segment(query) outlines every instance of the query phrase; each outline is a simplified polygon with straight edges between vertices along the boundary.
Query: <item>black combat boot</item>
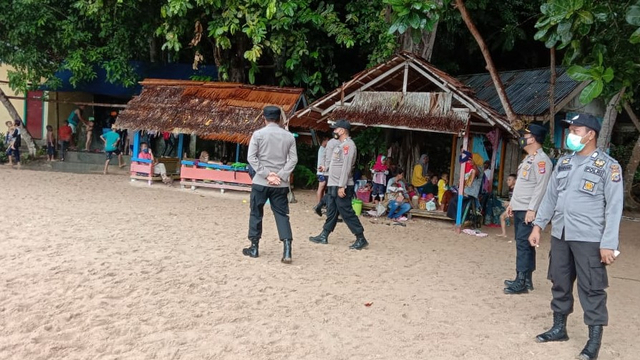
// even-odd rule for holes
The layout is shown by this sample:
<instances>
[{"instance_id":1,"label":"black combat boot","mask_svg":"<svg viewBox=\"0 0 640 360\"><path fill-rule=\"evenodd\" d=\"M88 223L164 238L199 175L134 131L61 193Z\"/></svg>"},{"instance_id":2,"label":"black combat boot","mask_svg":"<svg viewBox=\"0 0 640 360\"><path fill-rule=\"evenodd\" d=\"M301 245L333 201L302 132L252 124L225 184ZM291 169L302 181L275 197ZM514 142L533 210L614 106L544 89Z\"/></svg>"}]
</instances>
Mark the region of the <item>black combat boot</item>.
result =
<instances>
[{"instance_id":1,"label":"black combat boot","mask_svg":"<svg viewBox=\"0 0 640 360\"><path fill-rule=\"evenodd\" d=\"M528 290L526 285L526 281L527 273L525 272L518 272L517 276L515 280L512 284L511 286L504 288L504 293L507 294L521 294L528 293Z\"/></svg>"},{"instance_id":2,"label":"black combat boot","mask_svg":"<svg viewBox=\"0 0 640 360\"><path fill-rule=\"evenodd\" d=\"M281 261L282 262L288 264L292 262L291 250L293 249L291 247L292 239L284 239L282 240L283 244L283 257Z\"/></svg>"},{"instance_id":3,"label":"black combat boot","mask_svg":"<svg viewBox=\"0 0 640 360\"><path fill-rule=\"evenodd\" d=\"M312 242L320 244L328 244L328 240L329 232L328 232L325 230L324 230L317 236L313 237L309 237L309 240Z\"/></svg>"},{"instance_id":4,"label":"black combat boot","mask_svg":"<svg viewBox=\"0 0 640 360\"><path fill-rule=\"evenodd\" d=\"M322 206L319 204L317 204L317 205L313 207L314 212L319 216L322 217Z\"/></svg>"},{"instance_id":5,"label":"black combat boot","mask_svg":"<svg viewBox=\"0 0 640 360\"><path fill-rule=\"evenodd\" d=\"M248 248L244 248L243 251L242 249L243 255L248 256L253 258L257 258L259 255L258 249L259 239L250 239L252 245Z\"/></svg>"},{"instance_id":6,"label":"black combat boot","mask_svg":"<svg viewBox=\"0 0 640 360\"><path fill-rule=\"evenodd\" d=\"M586 344L584 348L578 356L578 360L594 360L598 358L603 332L603 325L589 325L589 339Z\"/></svg>"},{"instance_id":7,"label":"black combat boot","mask_svg":"<svg viewBox=\"0 0 640 360\"><path fill-rule=\"evenodd\" d=\"M540 343L559 341L565 341L569 340L569 338L566 330L567 318L568 315L554 312L553 317L553 324L552 328L545 332L536 336L536 341Z\"/></svg>"},{"instance_id":8,"label":"black combat boot","mask_svg":"<svg viewBox=\"0 0 640 360\"><path fill-rule=\"evenodd\" d=\"M530 291L534 290L534 288L532 282L532 272L527 272L525 282L526 288ZM512 287L512 286L515 282L517 278L516 276L516 279L512 280L504 280L504 285L508 287Z\"/></svg>"},{"instance_id":9,"label":"black combat boot","mask_svg":"<svg viewBox=\"0 0 640 360\"><path fill-rule=\"evenodd\" d=\"M360 235L356 235L356 241L348 248L353 249L360 250L368 246L368 243L366 239L363 234L358 234Z\"/></svg>"}]
</instances>

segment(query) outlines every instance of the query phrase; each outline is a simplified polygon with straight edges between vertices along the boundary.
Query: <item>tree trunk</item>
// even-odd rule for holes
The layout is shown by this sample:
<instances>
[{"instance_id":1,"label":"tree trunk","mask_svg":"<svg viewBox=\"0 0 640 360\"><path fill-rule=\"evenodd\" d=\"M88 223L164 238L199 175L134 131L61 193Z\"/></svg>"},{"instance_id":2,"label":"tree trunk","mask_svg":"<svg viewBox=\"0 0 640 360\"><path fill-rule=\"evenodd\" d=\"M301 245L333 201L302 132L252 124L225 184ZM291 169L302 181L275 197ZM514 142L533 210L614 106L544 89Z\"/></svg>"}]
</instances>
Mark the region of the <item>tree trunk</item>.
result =
<instances>
[{"instance_id":1,"label":"tree trunk","mask_svg":"<svg viewBox=\"0 0 640 360\"><path fill-rule=\"evenodd\" d=\"M498 73L492 60L491 55L483 39L470 16L464 4L464 0L455 0L455 5L460 12L463 20L478 44L485 60L487 65L487 69L490 74L497 92L498 96L505 111L506 116L511 123L514 123L517 119L516 115L509 101Z\"/></svg>"},{"instance_id":2,"label":"tree trunk","mask_svg":"<svg viewBox=\"0 0 640 360\"><path fill-rule=\"evenodd\" d=\"M618 113L617 108L627 88L623 87L617 94L612 97L607 106L604 117L600 133L598 137L598 146L606 151L609 147L612 133Z\"/></svg>"},{"instance_id":3,"label":"tree trunk","mask_svg":"<svg viewBox=\"0 0 640 360\"><path fill-rule=\"evenodd\" d=\"M549 102L549 123L550 129L549 134L550 141L555 149L555 142L554 138L555 130L555 90L557 74L556 71L556 60L555 47L550 48L550 79Z\"/></svg>"},{"instance_id":4,"label":"tree trunk","mask_svg":"<svg viewBox=\"0 0 640 360\"><path fill-rule=\"evenodd\" d=\"M624 205L626 209L632 210L636 210L640 208L640 205L633 196L633 185L635 174L640 164L640 136L639 136L632 151L632 154L627 165L625 166L624 181ZM631 107L626 101L624 107L624 108L635 125L640 133L640 121Z\"/></svg>"},{"instance_id":5,"label":"tree trunk","mask_svg":"<svg viewBox=\"0 0 640 360\"><path fill-rule=\"evenodd\" d=\"M20 121L21 138L26 144L29 150L29 155L34 156L36 155L37 148L30 134L27 129L23 126L23 122L20 116L15 108L7 96L0 87L0 102L4 105L14 122L16 120Z\"/></svg>"}]
</instances>

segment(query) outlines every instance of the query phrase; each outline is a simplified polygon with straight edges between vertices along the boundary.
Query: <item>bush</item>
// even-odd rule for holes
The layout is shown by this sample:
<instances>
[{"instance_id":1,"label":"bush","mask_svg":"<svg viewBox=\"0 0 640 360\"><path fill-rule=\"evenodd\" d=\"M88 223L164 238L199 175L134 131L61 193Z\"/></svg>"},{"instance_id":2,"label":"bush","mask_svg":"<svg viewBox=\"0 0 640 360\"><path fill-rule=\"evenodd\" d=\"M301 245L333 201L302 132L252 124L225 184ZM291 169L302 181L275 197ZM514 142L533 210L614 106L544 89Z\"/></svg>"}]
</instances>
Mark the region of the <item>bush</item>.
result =
<instances>
[{"instance_id":1,"label":"bush","mask_svg":"<svg viewBox=\"0 0 640 360\"><path fill-rule=\"evenodd\" d=\"M317 179L316 172L311 170L310 168L304 165L296 165L293 173L294 177L294 187L299 188L308 189L314 187L317 183Z\"/></svg>"}]
</instances>

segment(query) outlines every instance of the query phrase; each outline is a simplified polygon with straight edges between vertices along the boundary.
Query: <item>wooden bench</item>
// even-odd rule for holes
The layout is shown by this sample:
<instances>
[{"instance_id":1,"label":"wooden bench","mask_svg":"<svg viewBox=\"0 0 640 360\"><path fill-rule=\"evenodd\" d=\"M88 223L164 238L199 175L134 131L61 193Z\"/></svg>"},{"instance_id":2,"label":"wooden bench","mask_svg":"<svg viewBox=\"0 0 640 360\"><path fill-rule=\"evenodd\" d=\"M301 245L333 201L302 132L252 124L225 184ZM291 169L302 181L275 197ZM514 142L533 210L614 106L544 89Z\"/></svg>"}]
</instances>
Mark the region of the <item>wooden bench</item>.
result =
<instances>
[{"instance_id":1,"label":"wooden bench","mask_svg":"<svg viewBox=\"0 0 640 360\"><path fill-rule=\"evenodd\" d=\"M153 181L161 181L162 177L154 174L154 165L151 160L133 158L131 159L130 176L131 181L142 180L148 181L148 185L151 185ZM178 163L179 165L179 159L175 158L162 157L158 159L158 163L163 163L167 171L167 176L173 179L180 179Z\"/></svg>"},{"instance_id":2,"label":"wooden bench","mask_svg":"<svg viewBox=\"0 0 640 360\"><path fill-rule=\"evenodd\" d=\"M412 216L442 220L455 221L448 217L445 212L439 211L430 211L418 209L411 209L409 212ZM363 203L363 209L369 210L374 209L374 203Z\"/></svg>"},{"instance_id":3,"label":"wooden bench","mask_svg":"<svg viewBox=\"0 0 640 360\"><path fill-rule=\"evenodd\" d=\"M180 172L180 184L182 188L189 186L193 191L198 187L218 188L223 192L226 190L251 191L252 180L247 171L243 170L235 169L230 166L214 164L199 163L192 161L183 160Z\"/></svg>"}]
</instances>

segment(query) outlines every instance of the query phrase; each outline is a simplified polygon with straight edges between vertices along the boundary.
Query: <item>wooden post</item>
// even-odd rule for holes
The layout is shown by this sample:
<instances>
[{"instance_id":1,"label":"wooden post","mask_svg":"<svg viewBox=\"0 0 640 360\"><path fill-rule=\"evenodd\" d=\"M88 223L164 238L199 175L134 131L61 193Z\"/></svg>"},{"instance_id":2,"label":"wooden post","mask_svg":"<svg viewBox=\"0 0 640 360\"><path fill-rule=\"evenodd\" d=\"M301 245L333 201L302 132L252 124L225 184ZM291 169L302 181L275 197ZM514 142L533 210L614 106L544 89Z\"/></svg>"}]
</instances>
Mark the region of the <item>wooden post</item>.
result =
<instances>
[{"instance_id":1,"label":"wooden post","mask_svg":"<svg viewBox=\"0 0 640 360\"><path fill-rule=\"evenodd\" d=\"M456 163L457 143L457 137L454 133L454 135L452 135L452 152L451 157L450 168L449 181L447 185L450 186L453 182L455 173L455 169L454 168Z\"/></svg>"},{"instance_id":2,"label":"wooden post","mask_svg":"<svg viewBox=\"0 0 640 360\"><path fill-rule=\"evenodd\" d=\"M179 160L181 160L183 157L184 136L184 135L185 134L180 133L178 137L178 144L177 155Z\"/></svg>"},{"instance_id":3,"label":"wooden post","mask_svg":"<svg viewBox=\"0 0 640 360\"><path fill-rule=\"evenodd\" d=\"M133 151L131 155L131 158L138 158L137 153L138 155L140 143L140 135L141 131L136 131L134 135Z\"/></svg>"},{"instance_id":4,"label":"wooden post","mask_svg":"<svg viewBox=\"0 0 640 360\"><path fill-rule=\"evenodd\" d=\"M504 174L505 163L507 158L506 153L506 142L502 140L501 149L501 158L499 171L498 188L499 194L502 194Z\"/></svg>"},{"instance_id":5,"label":"wooden post","mask_svg":"<svg viewBox=\"0 0 640 360\"><path fill-rule=\"evenodd\" d=\"M463 204L464 184L465 180L464 178L465 174L464 169L465 171L465 163L461 163L459 181L458 196L457 209L455 230L457 233L461 233L462 219L462 211ZM463 141L463 149L466 149L468 152L470 126L467 124Z\"/></svg>"},{"instance_id":6,"label":"wooden post","mask_svg":"<svg viewBox=\"0 0 640 360\"><path fill-rule=\"evenodd\" d=\"M240 143L237 143L236 147L235 162L237 163L239 162L240 150Z\"/></svg>"},{"instance_id":7,"label":"wooden post","mask_svg":"<svg viewBox=\"0 0 640 360\"><path fill-rule=\"evenodd\" d=\"M489 194L493 189L493 182L495 171L495 164L497 156L497 152L500 141L501 135L500 131L498 129L497 138L497 146L492 146L491 167L489 183Z\"/></svg>"}]
</instances>

